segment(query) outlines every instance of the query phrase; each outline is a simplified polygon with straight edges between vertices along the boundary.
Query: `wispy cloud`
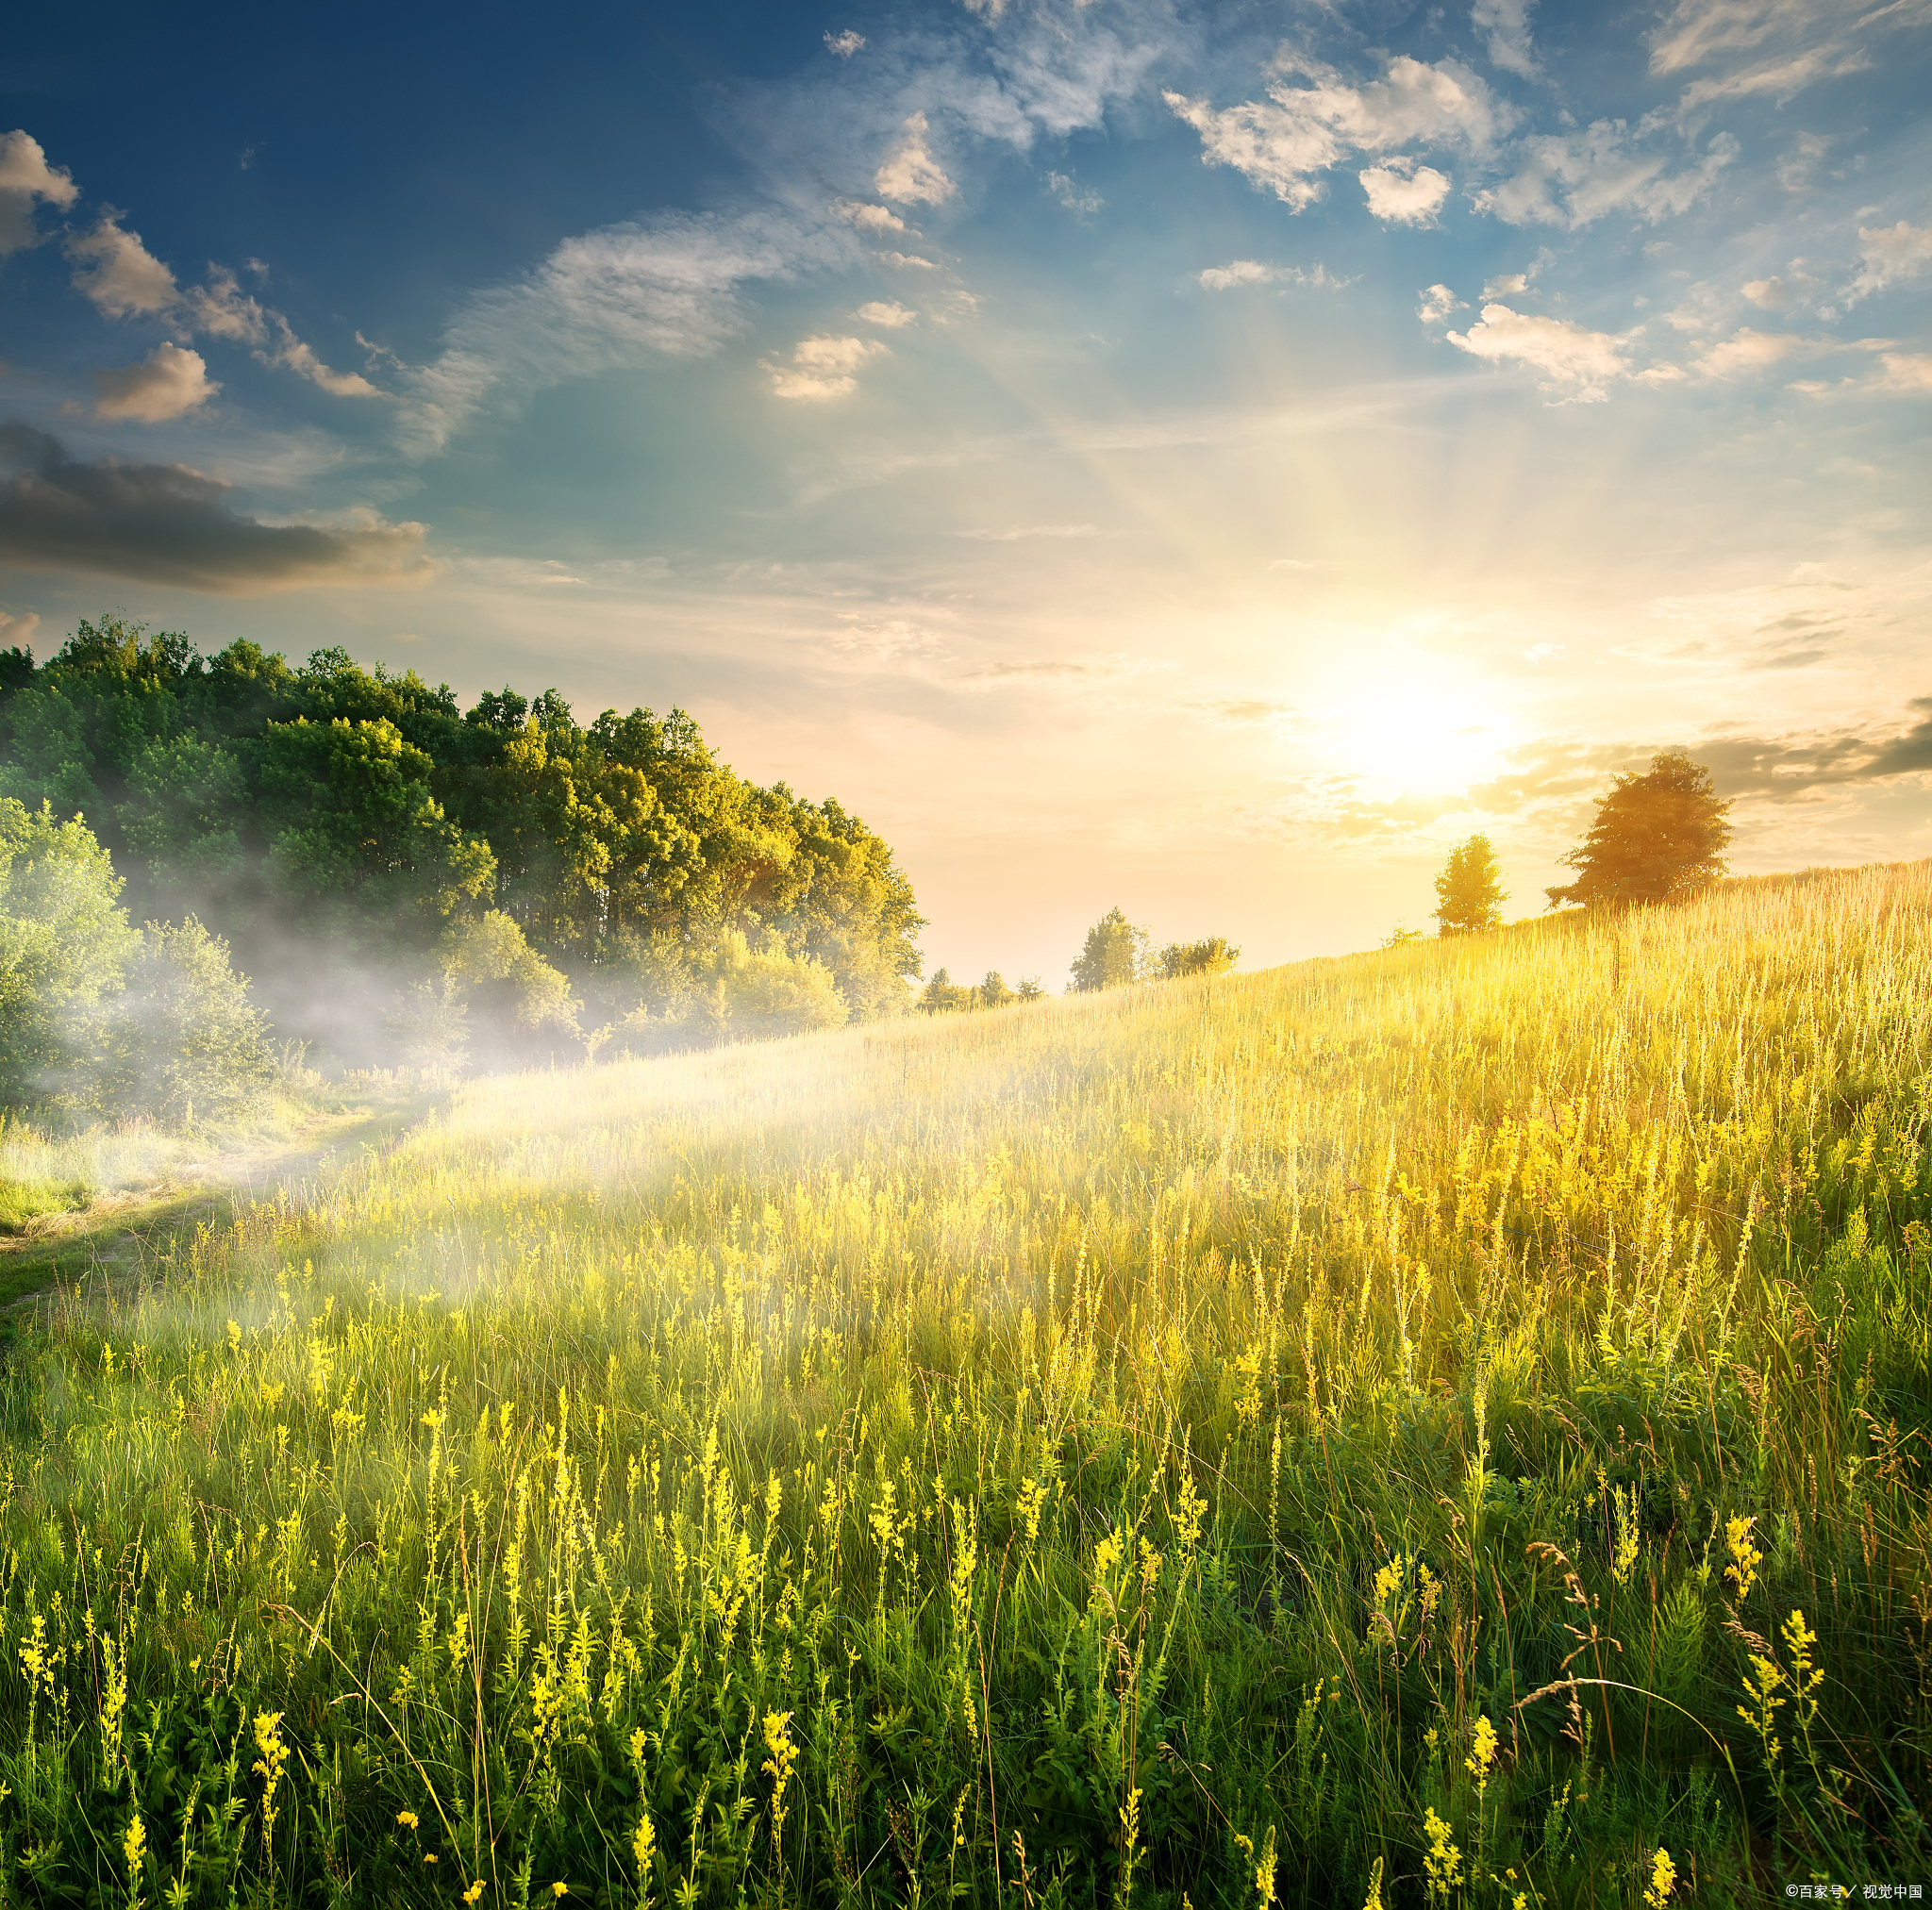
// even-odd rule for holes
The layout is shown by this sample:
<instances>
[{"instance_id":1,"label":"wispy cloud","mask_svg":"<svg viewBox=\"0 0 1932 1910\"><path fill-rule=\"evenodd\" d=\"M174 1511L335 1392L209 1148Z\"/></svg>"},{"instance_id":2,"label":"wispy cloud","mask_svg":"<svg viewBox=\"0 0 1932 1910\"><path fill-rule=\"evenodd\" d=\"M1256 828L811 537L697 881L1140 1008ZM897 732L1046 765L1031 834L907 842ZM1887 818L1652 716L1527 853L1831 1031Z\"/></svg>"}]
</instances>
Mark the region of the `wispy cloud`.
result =
<instances>
[{"instance_id":1,"label":"wispy cloud","mask_svg":"<svg viewBox=\"0 0 1932 1910\"><path fill-rule=\"evenodd\" d=\"M1081 186L1073 176L1050 170L1044 179L1046 189L1063 208L1079 218L1090 218L1104 208L1106 201L1096 190Z\"/></svg>"},{"instance_id":2,"label":"wispy cloud","mask_svg":"<svg viewBox=\"0 0 1932 1910\"><path fill-rule=\"evenodd\" d=\"M1247 259L1234 259L1225 267L1207 268L1196 275L1202 288L1211 291L1227 291L1241 286L1280 284L1327 290L1344 290L1354 279L1337 277L1319 262L1310 269Z\"/></svg>"},{"instance_id":3,"label":"wispy cloud","mask_svg":"<svg viewBox=\"0 0 1932 1910\"><path fill-rule=\"evenodd\" d=\"M1104 534L1099 527L1091 523L1051 523L974 529L954 532L955 536L977 540L1006 542L1036 539L1065 539L1097 537Z\"/></svg>"},{"instance_id":4,"label":"wispy cloud","mask_svg":"<svg viewBox=\"0 0 1932 1910\"><path fill-rule=\"evenodd\" d=\"M841 59L850 59L868 44L866 37L848 27L835 35L827 29L823 36L824 43L832 54Z\"/></svg>"},{"instance_id":5,"label":"wispy cloud","mask_svg":"<svg viewBox=\"0 0 1932 1910\"><path fill-rule=\"evenodd\" d=\"M862 257L847 234L809 224L780 208L763 208L734 213L676 213L596 230L563 241L536 270L517 279L473 294L452 320L436 358L406 374L411 401L400 423L404 447L419 457L438 450L489 405L517 407L540 390L601 372L705 357L748 328L741 294L750 283L791 280L800 274Z\"/></svg>"},{"instance_id":6,"label":"wispy cloud","mask_svg":"<svg viewBox=\"0 0 1932 1910\"><path fill-rule=\"evenodd\" d=\"M873 301L859 307L853 316L862 322L894 329L907 327L918 324L918 312L896 302Z\"/></svg>"},{"instance_id":7,"label":"wispy cloud","mask_svg":"<svg viewBox=\"0 0 1932 1910\"><path fill-rule=\"evenodd\" d=\"M1529 137L1515 145L1516 171L1507 181L1476 194L1475 206L1514 225L1547 224L1578 230L1611 213L1623 212L1655 224L1688 209L1739 156L1739 142L1725 131L1712 136L1700 158L1675 170L1654 134L1634 131L1622 120L1602 120L1578 133Z\"/></svg>"},{"instance_id":8,"label":"wispy cloud","mask_svg":"<svg viewBox=\"0 0 1932 1910\"><path fill-rule=\"evenodd\" d=\"M1485 38L1487 52L1493 65L1525 78L1538 77L1540 69L1532 49L1529 19L1536 0L1474 0L1471 14L1471 25Z\"/></svg>"}]
</instances>

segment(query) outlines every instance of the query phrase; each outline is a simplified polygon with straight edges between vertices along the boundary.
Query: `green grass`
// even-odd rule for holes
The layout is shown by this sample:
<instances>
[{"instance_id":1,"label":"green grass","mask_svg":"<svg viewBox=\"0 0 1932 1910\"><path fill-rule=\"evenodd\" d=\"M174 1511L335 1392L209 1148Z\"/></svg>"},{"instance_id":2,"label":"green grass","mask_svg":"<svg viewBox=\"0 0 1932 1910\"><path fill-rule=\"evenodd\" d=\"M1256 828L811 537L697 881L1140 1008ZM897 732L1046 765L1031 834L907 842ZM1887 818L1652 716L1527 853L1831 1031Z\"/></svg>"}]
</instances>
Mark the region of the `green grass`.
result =
<instances>
[{"instance_id":1,"label":"green grass","mask_svg":"<svg viewBox=\"0 0 1932 1910\"><path fill-rule=\"evenodd\" d=\"M1523 1904L1754 1903L1793 1883L1907 1884L1928 1874L1932 1187L1926 1164L1932 879L1924 865L1748 889L1614 924L1562 918L1470 941L644 1063L482 1083L309 1204L272 1203L152 1253L144 1287L60 1304L12 1353L1 1399L0 1876L27 1902L520 1903L569 1895L614 1904Z\"/></svg>"}]
</instances>

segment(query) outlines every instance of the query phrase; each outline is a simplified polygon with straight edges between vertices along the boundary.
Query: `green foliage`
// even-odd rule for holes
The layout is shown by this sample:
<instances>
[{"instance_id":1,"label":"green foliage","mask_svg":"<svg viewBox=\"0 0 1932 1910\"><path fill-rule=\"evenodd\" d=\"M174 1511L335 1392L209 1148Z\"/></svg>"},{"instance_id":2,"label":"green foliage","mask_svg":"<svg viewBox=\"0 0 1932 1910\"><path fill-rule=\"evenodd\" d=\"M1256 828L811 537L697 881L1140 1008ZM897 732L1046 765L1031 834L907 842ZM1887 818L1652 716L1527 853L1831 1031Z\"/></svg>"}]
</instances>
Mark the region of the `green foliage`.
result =
<instances>
[{"instance_id":1,"label":"green foliage","mask_svg":"<svg viewBox=\"0 0 1932 1910\"><path fill-rule=\"evenodd\" d=\"M308 974L285 979L290 933L329 966L382 966L411 983L395 1019L420 1040L461 1042L469 1005L448 994L439 954L451 928L494 912L508 920L585 1004L591 1025L658 1019L715 978L699 975L733 931L762 952L778 945L828 970L850 1016L864 1021L901 1011L921 962L914 939L924 922L889 845L839 806L750 785L714 758L689 715L607 711L582 726L558 696L489 692L465 714L447 687L361 669L341 650L318 651L298 668L245 640L206 659L179 634L152 635L116 616L81 625L42 667L17 652L0 674L0 789L64 815L84 809L125 877L139 915L197 915L225 929L252 966L281 992L276 1010L301 1021L317 991Z\"/></svg>"},{"instance_id":2,"label":"green foliage","mask_svg":"<svg viewBox=\"0 0 1932 1910\"><path fill-rule=\"evenodd\" d=\"M139 1288L54 1311L0 1369L0 1869L21 1900L205 1903L568 1902L1224 1906L1754 1905L1803 1885L1924 1874L1932 1732L1924 1678L1932 1291L1932 868L1922 865L1594 922L1586 917L1172 990L483 1084L303 1208L276 1204L179 1244Z\"/></svg>"},{"instance_id":3,"label":"green foliage","mask_svg":"<svg viewBox=\"0 0 1932 1910\"><path fill-rule=\"evenodd\" d=\"M1491 845L1487 837L1476 833L1453 849L1441 872L1434 879L1439 905L1434 912L1442 937L1488 932L1501 925L1500 905L1507 896L1500 888L1499 872Z\"/></svg>"},{"instance_id":4,"label":"green foliage","mask_svg":"<svg viewBox=\"0 0 1932 1910\"><path fill-rule=\"evenodd\" d=\"M1560 859L1578 872L1575 882L1545 890L1552 907L1571 904L1610 908L1678 900L1713 885L1724 872L1723 853L1732 835L1726 817L1730 804L1718 798L1709 772L1681 753L1659 753L1645 774L1618 773L1611 790L1599 800L1596 814L1583 842Z\"/></svg>"},{"instance_id":5,"label":"green foliage","mask_svg":"<svg viewBox=\"0 0 1932 1910\"><path fill-rule=\"evenodd\" d=\"M989 971L979 985L952 984L948 972L943 967L936 972L913 1005L922 1013L930 1014L974 1011L1007 1006L1017 1003L1039 1001L1044 995L1037 978L1023 978L1017 988L1008 986L1000 971Z\"/></svg>"},{"instance_id":6,"label":"green foliage","mask_svg":"<svg viewBox=\"0 0 1932 1910\"><path fill-rule=\"evenodd\" d=\"M149 922L128 965L124 992L105 1005L89 1098L92 1112L144 1117L176 1127L230 1121L259 1104L275 1071L264 1015L251 1004L249 980L232 970L227 944L191 915L179 926Z\"/></svg>"},{"instance_id":7,"label":"green foliage","mask_svg":"<svg viewBox=\"0 0 1932 1910\"><path fill-rule=\"evenodd\" d=\"M1186 944L1171 943L1160 952L1154 964L1154 972L1164 980L1195 975L1211 976L1226 972L1239 962L1241 948L1217 936Z\"/></svg>"},{"instance_id":8,"label":"green foliage","mask_svg":"<svg viewBox=\"0 0 1932 1910\"><path fill-rule=\"evenodd\" d=\"M31 813L16 799L0 797L0 1107L86 1094L82 1080L92 1051L91 1032L103 1002L115 994L139 942L118 900L121 888L106 852L81 820L57 822L45 806Z\"/></svg>"},{"instance_id":9,"label":"green foliage","mask_svg":"<svg viewBox=\"0 0 1932 1910\"><path fill-rule=\"evenodd\" d=\"M1131 924L1119 907L1114 905L1088 932L1082 952L1072 967L1070 978L1072 991L1078 993L1092 992L1128 985L1141 977L1147 964L1148 931Z\"/></svg>"}]
</instances>

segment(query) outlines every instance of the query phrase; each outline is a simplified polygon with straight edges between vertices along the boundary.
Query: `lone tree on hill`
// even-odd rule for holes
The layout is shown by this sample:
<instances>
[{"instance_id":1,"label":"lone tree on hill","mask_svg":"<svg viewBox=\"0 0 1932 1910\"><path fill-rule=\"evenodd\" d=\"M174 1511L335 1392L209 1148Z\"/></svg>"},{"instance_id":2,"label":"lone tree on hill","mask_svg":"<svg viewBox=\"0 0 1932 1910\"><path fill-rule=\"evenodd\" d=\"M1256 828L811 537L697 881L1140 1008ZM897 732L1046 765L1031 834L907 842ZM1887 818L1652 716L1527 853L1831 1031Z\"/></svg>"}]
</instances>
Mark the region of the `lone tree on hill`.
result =
<instances>
[{"instance_id":1,"label":"lone tree on hill","mask_svg":"<svg viewBox=\"0 0 1932 1910\"><path fill-rule=\"evenodd\" d=\"M1551 907L1571 904L1611 908L1677 900L1712 885L1725 871L1722 853L1733 835L1726 819L1730 804L1717 796L1709 772L1680 751L1655 755L1647 774L1619 773L1610 791L1598 801L1597 812L1584 841L1560 859L1578 872L1575 882L1546 889Z\"/></svg>"},{"instance_id":2,"label":"lone tree on hill","mask_svg":"<svg viewBox=\"0 0 1932 1910\"><path fill-rule=\"evenodd\" d=\"M1435 913L1441 938L1485 932L1501 926L1500 905L1507 896L1500 888L1499 873L1491 844L1486 835L1475 834L1453 849L1443 870L1434 881L1439 903Z\"/></svg>"},{"instance_id":3,"label":"lone tree on hill","mask_svg":"<svg viewBox=\"0 0 1932 1910\"><path fill-rule=\"evenodd\" d=\"M1074 992L1091 992L1133 983L1140 975L1146 961L1147 932L1131 924L1119 906L1113 907L1088 932L1082 954L1072 966L1071 982Z\"/></svg>"}]
</instances>

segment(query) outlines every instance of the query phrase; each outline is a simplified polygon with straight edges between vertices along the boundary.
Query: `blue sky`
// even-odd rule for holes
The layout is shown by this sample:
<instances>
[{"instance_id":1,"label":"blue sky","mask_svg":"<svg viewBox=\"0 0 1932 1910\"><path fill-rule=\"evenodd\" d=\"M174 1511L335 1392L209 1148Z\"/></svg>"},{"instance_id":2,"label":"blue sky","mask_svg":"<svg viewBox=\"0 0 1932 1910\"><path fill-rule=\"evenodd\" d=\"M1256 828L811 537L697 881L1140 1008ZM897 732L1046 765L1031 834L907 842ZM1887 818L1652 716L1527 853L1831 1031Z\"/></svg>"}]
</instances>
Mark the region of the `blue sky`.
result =
<instances>
[{"instance_id":1,"label":"blue sky","mask_svg":"<svg viewBox=\"0 0 1932 1910\"><path fill-rule=\"evenodd\" d=\"M556 685L580 707L684 705L741 773L845 801L896 844L930 918L930 963L1061 978L1086 925L1115 902L1162 937L1226 933L1257 963L1366 945L1425 916L1447 847L1485 829L1526 913L1615 768L1689 746L1736 798L1736 867L1761 869L1932 854L1926 426L1932 408L1932 139L1924 111L1932 1L1659 0L1659 5L1240 6L939 0L902 8L348 9L322 18L105 8L25 22L0 59L0 639L51 652L80 617L112 606L214 647L243 634L297 655L328 643L476 691Z\"/></svg>"}]
</instances>

